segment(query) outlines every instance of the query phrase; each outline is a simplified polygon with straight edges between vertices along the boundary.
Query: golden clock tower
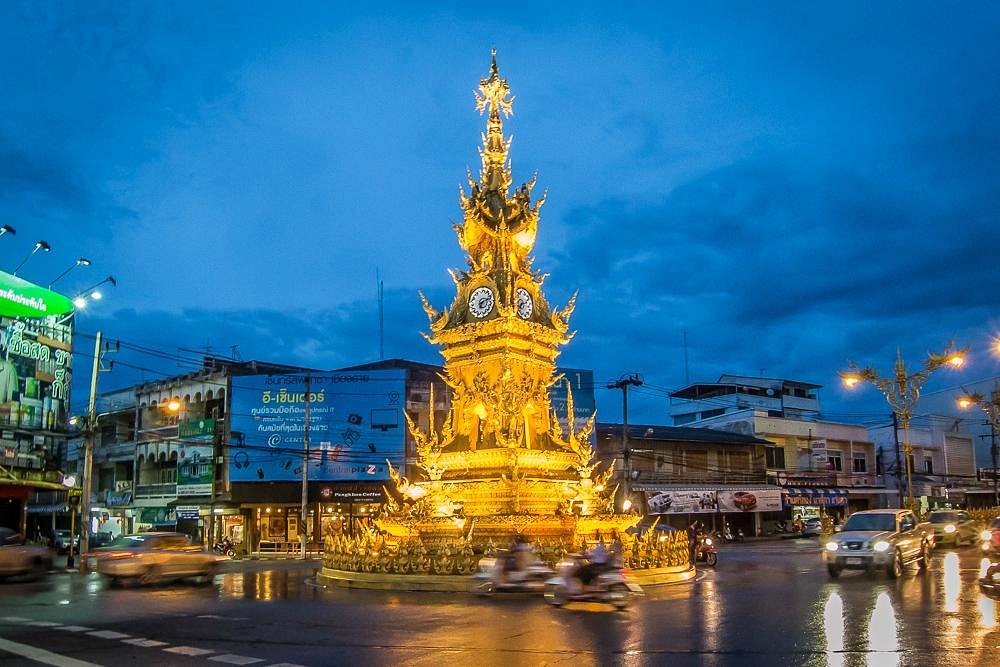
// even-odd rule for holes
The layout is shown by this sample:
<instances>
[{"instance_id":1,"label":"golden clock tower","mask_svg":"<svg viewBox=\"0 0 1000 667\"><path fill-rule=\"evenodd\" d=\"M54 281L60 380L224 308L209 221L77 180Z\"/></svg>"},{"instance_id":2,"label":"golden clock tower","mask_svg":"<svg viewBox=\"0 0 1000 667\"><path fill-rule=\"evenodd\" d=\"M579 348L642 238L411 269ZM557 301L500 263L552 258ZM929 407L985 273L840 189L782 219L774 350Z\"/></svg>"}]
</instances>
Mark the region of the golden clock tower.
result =
<instances>
[{"instance_id":1,"label":"golden clock tower","mask_svg":"<svg viewBox=\"0 0 1000 667\"><path fill-rule=\"evenodd\" d=\"M605 488L611 469L596 476L591 441L594 415L578 430L574 419L572 393L569 397L565 432L551 407L548 390L560 380L554 363L561 346L569 341L568 322L575 298L562 310L551 307L541 288L545 276L532 269L532 253L544 196L533 200L534 178L513 190L508 154L512 140L503 136L503 119L511 114L513 100L507 80L500 76L494 51L489 75L481 80L475 96L477 110L487 116L478 178L468 174L468 190L460 189L463 223L454 226L460 245L467 254L467 270L451 272L457 292L450 306L438 311L421 295L430 323L429 343L441 346L445 362L444 380L452 391L450 412L443 424L430 423L426 432L410 421L408 427L417 444L418 464L427 479L411 481L395 475L395 497L404 501L389 514L423 520L418 532L427 537L436 521L446 519L441 528L475 518L479 534L500 538L519 533L567 537L577 533L579 520L595 521L600 513L611 526L613 489ZM380 526L398 534L403 526L387 518ZM628 524L638 518L618 515ZM412 520L402 534L412 534Z\"/></svg>"}]
</instances>

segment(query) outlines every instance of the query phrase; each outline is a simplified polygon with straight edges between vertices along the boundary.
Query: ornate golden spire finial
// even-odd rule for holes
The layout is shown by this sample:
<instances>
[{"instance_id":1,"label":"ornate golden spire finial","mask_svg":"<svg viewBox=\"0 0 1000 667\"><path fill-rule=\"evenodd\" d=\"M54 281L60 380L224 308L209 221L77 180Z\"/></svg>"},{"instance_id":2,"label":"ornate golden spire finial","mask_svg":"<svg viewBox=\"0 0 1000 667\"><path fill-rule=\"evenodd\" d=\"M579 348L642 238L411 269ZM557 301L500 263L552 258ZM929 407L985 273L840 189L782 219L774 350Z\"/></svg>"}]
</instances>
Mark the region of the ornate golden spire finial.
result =
<instances>
[{"instance_id":1,"label":"ornate golden spire finial","mask_svg":"<svg viewBox=\"0 0 1000 667\"><path fill-rule=\"evenodd\" d=\"M487 190L506 193L510 183L510 178L507 157L510 141L504 139L501 111L504 116L511 116L513 99L510 95L510 89L507 80L501 77L496 62L496 51L494 47L492 55L489 77L480 80L479 90L475 92L476 108L482 115L488 108L487 132L483 135L483 145L480 151L482 162L482 170L480 176L481 186Z\"/></svg>"}]
</instances>

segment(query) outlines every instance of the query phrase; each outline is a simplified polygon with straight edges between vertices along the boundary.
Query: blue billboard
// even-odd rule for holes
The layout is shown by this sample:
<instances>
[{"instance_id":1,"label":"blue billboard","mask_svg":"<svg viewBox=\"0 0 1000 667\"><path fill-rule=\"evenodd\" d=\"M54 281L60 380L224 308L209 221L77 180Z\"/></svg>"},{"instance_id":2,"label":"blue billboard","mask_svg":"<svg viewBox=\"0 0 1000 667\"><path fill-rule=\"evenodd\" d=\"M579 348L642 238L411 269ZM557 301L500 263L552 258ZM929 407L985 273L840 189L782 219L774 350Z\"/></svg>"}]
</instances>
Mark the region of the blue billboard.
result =
<instances>
[{"instance_id":1,"label":"blue billboard","mask_svg":"<svg viewBox=\"0 0 1000 667\"><path fill-rule=\"evenodd\" d=\"M297 481L301 479L303 462L307 459L304 449L307 401L309 413L308 479L318 481L379 481L388 479L387 459L400 470L404 465L406 424L404 416L406 371L401 369L350 372L312 373L308 374L309 396L306 400L306 374L239 376L232 378L229 480L236 482Z\"/></svg>"}]
</instances>

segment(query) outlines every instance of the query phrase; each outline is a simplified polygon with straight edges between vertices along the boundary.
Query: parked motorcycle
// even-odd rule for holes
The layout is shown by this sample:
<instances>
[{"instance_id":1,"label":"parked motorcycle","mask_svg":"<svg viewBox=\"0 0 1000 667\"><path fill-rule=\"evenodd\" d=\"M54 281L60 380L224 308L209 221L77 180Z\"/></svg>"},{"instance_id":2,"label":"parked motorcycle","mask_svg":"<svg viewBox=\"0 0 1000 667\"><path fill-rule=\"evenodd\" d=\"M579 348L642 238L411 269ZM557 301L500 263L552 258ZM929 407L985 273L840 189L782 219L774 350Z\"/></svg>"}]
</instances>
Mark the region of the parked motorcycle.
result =
<instances>
[{"instance_id":1,"label":"parked motorcycle","mask_svg":"<svg viewBox=\"0 0 1000 667\"><path fill-rule=\"evenodd\" d=\"M492 557L485 557L480 560L478 571L473 576L474 581L473 592L480 595L491 595L497 592L516 592L539 593L544 590L546 581L553 576L553 570L538 559L534 552L530 551L521 552L508 550L502 550Z\"/></svg>"},{"instance_id":2,"label":"parked motorcycle","mask_svg":"<svg viewBox=\"0 0 1000 667\"><path fill-rule=\"evenodd\" d=\"M745 536L743 530L738 528L735 534L729 526L728 526L722 531L718 531L716 534L716 538L727 543L743 543L745 540Z\"/></svg>"},{"instance_id":3,"label":"parked motorcycle","mask_svg":"<svg viewBox=\"0 0 1000 667\"><path fill-rule=\"evenodd\" d=\"M696 562L705 562L708 566L713 567L717 564L717 551L713 540L709 537L702 536L699 540L696 547Z\"/></svg>"},{"instance_id":4,"label":"parked motorcycle","mask_svg":"<svg viewBox=\"0 0 1000 667\"><path fill-rule=\"evenodd\" d=\"M627 569L611 565L600 566L588 583L584 584L579 577L590 564L584 556L574 555L562 560L557 567L557 575L546 582L544 596L547 602L555 606L561 606L571 601L599 602L609 604L620 610L627 608L633 597L644 594L642 589Z\"/></svg>"},{"instance_id":5,"label":"parked motorcycle","mask_svg":"<svg viewBox=\"0 0 1000 667\"><path fill-rule=\"evenodd\" d=\"M230 538L226 537L221 542L217 543L213 546L213 550L217 553L232 558L236 557L236 553L234 545Z\"/></svg>"}]
</instances>

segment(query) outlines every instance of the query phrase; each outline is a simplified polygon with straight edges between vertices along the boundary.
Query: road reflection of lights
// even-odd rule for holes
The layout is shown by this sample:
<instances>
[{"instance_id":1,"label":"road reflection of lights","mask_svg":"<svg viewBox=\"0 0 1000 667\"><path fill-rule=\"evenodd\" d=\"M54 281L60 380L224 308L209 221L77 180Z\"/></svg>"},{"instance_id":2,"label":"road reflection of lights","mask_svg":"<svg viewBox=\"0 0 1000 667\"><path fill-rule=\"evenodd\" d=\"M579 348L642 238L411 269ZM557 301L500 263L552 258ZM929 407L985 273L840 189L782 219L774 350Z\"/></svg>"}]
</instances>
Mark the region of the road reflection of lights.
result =
<instances>
[{"instance_id":1,"label":"road reflection of lights","mask_svg":"<svg viewBox=\"0 0 1000 667\"><path fill-rule=\"evenodd\" d=\"M868 648L867 665L882 667L889 665L899 665L899 642L897 621L890 597L887 592L880 592L877 597L868 626Z\"/></svg>"},{"instance_id":2,"label":"road reflection of lights","mask_svg":"<svg viewBox=\"0 0 1000 667\"><path fill-rule=\"evenodd\" d=\"M978 607L980 614L980 626L986 630L992 630L997 627L996 608L996 603L990 598L980 594Z\"/></svg>"},{"instance_id":3,"label":"road reflection of lights","mask_svg":"<svg viewBox=\"0 0 1000 667\"><path fill-rule=\"evenodd\" d=\"M824 627L826 646L827 666L832 667L841 667L844 663L844 646L845 624L843 600L839 593L835 591L830 594L825 604L823 613L824 619Z\"/></svg>"},{"instance_id":4,"label":"road reflection of lights","mask_svg":"<svg viewBox=\"0 0 1000 667\"><path fill-rule=\"evenodd\" d=\"M704 612L703 616L705 644L705 649L712 651L721 651L719 625L722 612L719 601L721 597L716 593L715 582L707 578L702 584L701 600Z\"/></svg>"},{"instance_id":5,"label":"road reflection of lights","mask_svg":"<svg viewBox=\"0 0 1000 667\"><path fill-rule=\"evenodd\" d=\"M986 558L982 558L980 562L979 579L985 576L987 571L991 564L990 559Z\"/></svg>"},{"instance_id":6,"label":"road reflection of lights","mask_svg":"<svg viewBox=\"0 0 1000 667\"><path fill-rule=\"evenodd\" d=\"M945 557L943 565L944 607L946 612L950 613L954 613L958 611L958 602L961 590L960 566L958 553L950 552Z\"/></svg>"},{"instance_id":7,"label":"road reflection of lights","mask_svg":"<svg viewBox=\"0 0 1000 667\"><path fill-rule=\"evenodd\" d=\"M61 605L68 605L72 602L69 600L60 600L59 603Z\"/></svg>"}]
</instances>

